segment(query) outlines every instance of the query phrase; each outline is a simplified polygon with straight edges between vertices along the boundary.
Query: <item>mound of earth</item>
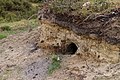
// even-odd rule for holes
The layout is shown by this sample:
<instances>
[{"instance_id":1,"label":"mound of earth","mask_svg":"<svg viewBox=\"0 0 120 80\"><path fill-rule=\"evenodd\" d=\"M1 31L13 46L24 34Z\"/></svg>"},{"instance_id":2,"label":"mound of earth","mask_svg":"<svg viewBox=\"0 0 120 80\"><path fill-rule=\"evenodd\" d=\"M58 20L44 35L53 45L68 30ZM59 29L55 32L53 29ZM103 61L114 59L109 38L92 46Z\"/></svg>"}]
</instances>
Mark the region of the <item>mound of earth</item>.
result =
<instances>
[{"instance_id":1,"label":"mound of earth","mask_svg":"<svg viewBox=\"0 0 120 80\"><path fill-rule=\"evenodd\" d=\"M116 54L119 54L119 48L115 46L108 44L104 42L99 42L101 41L91 39L76 35L73 31L70 31L66 29L64 29L56 25L44 24L30 32L26 32L14 35L11 35L5 39L0 40L0 79L3 80L115 80L115 79L119 80L120 79L119 68L120 70L119 56ZM63 53L66 48L64 47L68 47L65 45L73 45L73 42L78 48L76 54L69 55L69 54L64 53L67 55L57 54L60 56L61 62L61 68L53 72L54 73L50 75L49 76L47 72L48 70L48 66L50 65L51 61L51 53L56 52L60 52L59 50L63 50ZM60 48L58 50L57 45L59 44ZM60 44L61 45L63 46L61 48Z\"/></svg>"},{"instance_id":2,"label":"mound of earth","mask_svg":"<svg viewBox=\"0 0 120 80\"><path fill-rule=\"evenodd\" d=\"M89 17L84 20L85 21L80 21L80 24L76 22L72 22L73 20L74 19L78 21L78 16L76 19L75 16L62 14L54 14L46 13L41 17L45 16L44 20L42 17L42 23L38 28L31 31L30 32L26 31L26 32L14 35L11 35L5 39L0 40L0 80L119 80L120 78L120 55L119 36L119 12L118 8L115 14L110 12L110 14L98 15L93 16L93 18ZM61 64L61 68L55 71L50 75L48 73L48 68L51 63L51 54L56 54L60 56ZM118 45L114 45L107 43L109 40L111 44L112 43L116 44ZM114 15L112 17L108 16L110 15Z\"/></svg>"},{"instance_id":3,"label":"mound of earth","mask_svg":"<svg viewBox=\"0 0 120 80\"><path fill-rule=\"evenodd\" d=\"M106 13L102 14L92 14L88 15L84 20L83 16L79 15L69 14L73 12L67 13L56 13L52 11L53 10L47 8L47 9L42 8L44 9L39 12L39 20L46 20L50 22L54 23L60 26L61 27L74 31L76 34L81 35L89 35L87 36L93 35L106 41L109 43L115 44L119 44L120 42L120 23L119 25L120 21L120 8L114 9Z\"/></svg>"}]
</instances>

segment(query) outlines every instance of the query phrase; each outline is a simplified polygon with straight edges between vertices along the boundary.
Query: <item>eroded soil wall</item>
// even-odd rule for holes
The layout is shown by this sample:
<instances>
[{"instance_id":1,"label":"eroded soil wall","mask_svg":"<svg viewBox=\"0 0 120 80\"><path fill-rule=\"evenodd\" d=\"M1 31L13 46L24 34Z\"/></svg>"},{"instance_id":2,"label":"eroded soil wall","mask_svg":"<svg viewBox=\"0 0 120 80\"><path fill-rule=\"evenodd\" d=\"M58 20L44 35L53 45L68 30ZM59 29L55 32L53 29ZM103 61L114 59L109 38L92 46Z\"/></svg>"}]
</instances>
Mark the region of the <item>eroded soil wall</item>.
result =
<instances>
[{"instance_id":1,"label":"eroded soil wall","mask_svg":"<svg viewBox=\"0 0 120 80\"><path fill-rule=\"evenodd\" d=\"M82 58L85 59L89 59L89 58L97 60L113 62L118 62L119 60L119 46L115 45L113 45L109 44L104 41L94 38L90 38L86 36L78 36L77 34L70 30L68 30L53 24L49 24L48 22L43 24L42 24L40 28L39 27L39 32L41 33L39 37L40 38L38 43L39 47L43 48L48 49L56 53L63 53L63 55L66 48L66 45L70 44L71 42L75 44L76 44L77 48L78 48L76 53L74 53L78 55Z\"/></svg>"}]
</instances>

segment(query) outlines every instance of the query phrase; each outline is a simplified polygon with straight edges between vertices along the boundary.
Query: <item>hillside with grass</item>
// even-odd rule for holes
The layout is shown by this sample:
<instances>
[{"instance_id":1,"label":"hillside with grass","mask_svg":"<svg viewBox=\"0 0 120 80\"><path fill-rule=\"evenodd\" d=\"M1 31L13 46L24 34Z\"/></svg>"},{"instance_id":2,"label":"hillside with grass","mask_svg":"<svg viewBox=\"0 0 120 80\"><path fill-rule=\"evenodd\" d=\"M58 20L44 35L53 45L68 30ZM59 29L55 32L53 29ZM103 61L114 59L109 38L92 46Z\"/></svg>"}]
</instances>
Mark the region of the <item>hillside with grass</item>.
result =
<instances>
[{"instance_id":1,"label":"hillside with grass","mask_svg":"<svg viewBox=\"0 0 120 80\"><path fill-rule=\"evenodd\" d=\"M40 0L36 1L38 0L0 0L0 23L3 22L9 22L18 21L22 19L27 19L34 14L37 13L38 9L38 5L34 6L31 4L37 4L41 2ZM36 18L35 16L34 18Z\"/></svg>"},{"instance_id":2,"label":"hillside with grass","mask_svg":"<svg viewBox=\"0 0 120 80\"><path fill-rule=\"evenodd\" d=\"M0 39L5 38L9 35L21 32L22 31L24 31L31 27L32 28L38 26L37 16L38 8L41 3L41 0L0 0ZM32 15L36 14L35 15L35 16ZM31 18L30 19L30 20L27 19Z\"/></svg>"},{"instance_id":3,"label":"hillside with grass","mask_svg":"<svg viewBox=\"0 0 120 80\"><path fill-rule=\"evenodd\" d=\"M0 80L120 80L120 0L0 0Z\"/></svg>"}]
</instances>

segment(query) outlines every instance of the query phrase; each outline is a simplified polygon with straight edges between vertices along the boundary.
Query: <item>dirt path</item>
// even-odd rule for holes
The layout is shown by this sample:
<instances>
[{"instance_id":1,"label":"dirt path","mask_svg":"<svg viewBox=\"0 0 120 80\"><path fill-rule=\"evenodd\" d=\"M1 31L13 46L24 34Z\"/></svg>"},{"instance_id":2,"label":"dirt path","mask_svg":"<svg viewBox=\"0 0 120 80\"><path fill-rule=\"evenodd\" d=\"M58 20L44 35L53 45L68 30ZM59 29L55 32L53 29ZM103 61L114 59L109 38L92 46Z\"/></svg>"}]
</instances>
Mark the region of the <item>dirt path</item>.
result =
<instances>
[{"instance_id":1,"label":"dirt path","mask_svg":"<svg viewBox=\"0 0 120 80\"><path fill-rule=\"evenodd\" d=\"M37 80L45 80L45 79L47 75L47 70L49 63L50 65L49 55L45 54L47 52L44 52L44 51L40 49L34 50L35 49L35 45L34 40L35 42L35 37L33 36L29 37L29 35L32 33L25 32L23 33L21 33L16 35L12 35L5 39L1 40L0 41L0 80L34 80L32 79ZM35 33L34 30L33 33Z\"/></svg>"}]
</instances>

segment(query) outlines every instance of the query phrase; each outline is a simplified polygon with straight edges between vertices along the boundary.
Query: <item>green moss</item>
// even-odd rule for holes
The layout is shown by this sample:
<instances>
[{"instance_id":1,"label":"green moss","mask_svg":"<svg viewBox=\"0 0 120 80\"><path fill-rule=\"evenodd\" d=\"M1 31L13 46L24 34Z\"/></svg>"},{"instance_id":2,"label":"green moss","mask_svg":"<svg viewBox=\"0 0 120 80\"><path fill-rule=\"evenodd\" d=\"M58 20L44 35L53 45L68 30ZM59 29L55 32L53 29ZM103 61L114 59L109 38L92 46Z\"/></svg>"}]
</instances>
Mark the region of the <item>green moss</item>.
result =
<instances>
[{"instance_id":1,"label":"green moss","mask_svg":"<svg viewBox=\"0 0 120 80\"><path fill-rule=\"evenodd\" d=\"M8 37L4 34L0 34L0 39L1 39Z\"/></svg>"},{"instance_id":2,"label":"green moss","mask_svg":"<svg viewBox=\"0 0 120 80\"><path fill-rule=\"evenodd\" d=\"M61 67L60 62L60 60L58 60L58 56L57 55L53 55L52 60L52 62L49 66L48 70L48 74L52 74L55 70L60 68Z\"/></svg>"}]
</instances>

